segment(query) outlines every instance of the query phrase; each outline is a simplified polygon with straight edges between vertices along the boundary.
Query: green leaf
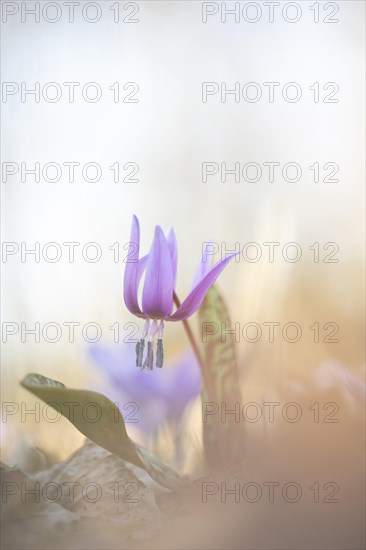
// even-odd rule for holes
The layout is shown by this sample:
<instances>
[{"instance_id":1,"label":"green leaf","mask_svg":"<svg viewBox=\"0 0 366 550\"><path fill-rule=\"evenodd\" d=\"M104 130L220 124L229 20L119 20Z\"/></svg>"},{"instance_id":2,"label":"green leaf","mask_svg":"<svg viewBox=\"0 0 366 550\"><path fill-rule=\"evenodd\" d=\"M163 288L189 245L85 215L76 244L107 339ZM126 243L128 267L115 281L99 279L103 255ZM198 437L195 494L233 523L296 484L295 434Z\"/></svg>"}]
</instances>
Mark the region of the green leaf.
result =
<instances>
[{"instance_id":1,"label":"green leaf","mask_svg":"<svg viewBox=\"0 0 366 550\"><path fill-rule=\"evenodd\" d=\"M211 405L204 404L209 402L207 390L204 386L201 394L203 410L213 413L206 415L206 422L203 422L203 441L206 459L209 466L215 468L231 462L238 462L244 455L245 446L243 423L237 420L235 414L227 414L221 417L221 413L227 411L241 410L241 403L242 399L240 389L236 353L235 342L232 334L225 334L224 330L230 330L232 327L228 311L224 301L215 287L210 287L199 310L199 317L204 353L204 359L208 367L215 396L215 403Z\"/></svg>"},{"instance_id":2,"label":"green leaf","mask_svg":"<svg viewBox=\"0 0 366 550\"><path fill-rule=\"evenodd\" d=\"M143 469L156 481L165 487L171 489L175 489L183 485L183 480L172 470L146 449L131 440L127 433L123 417L116 405L102 394L93 391L85 390L70 389L60 382L45 377L39 374L31 373L22 380L21 385L65 417L85 436L110 452Z\"/></svg>"}]
</instances>

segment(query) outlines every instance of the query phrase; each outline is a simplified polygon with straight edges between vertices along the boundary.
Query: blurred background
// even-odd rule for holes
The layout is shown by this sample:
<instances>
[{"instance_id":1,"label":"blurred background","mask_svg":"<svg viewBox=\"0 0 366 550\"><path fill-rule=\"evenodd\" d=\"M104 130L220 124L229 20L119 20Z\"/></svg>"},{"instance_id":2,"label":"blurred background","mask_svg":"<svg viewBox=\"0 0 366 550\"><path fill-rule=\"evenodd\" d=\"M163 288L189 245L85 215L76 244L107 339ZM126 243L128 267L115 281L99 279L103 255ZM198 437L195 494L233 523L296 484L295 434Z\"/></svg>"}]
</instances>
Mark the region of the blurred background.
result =
<instances>
[{"instance_id":1,"label":"blurred background","mask_svg":"<svg viewBox=\"0 0 366 550\"><path fill-rule=\"evenodd\" d=\"M140 217L142 253L148 252L156 223L167 229L173 224L178 239L178 294L182 300L189 289L204 241L211 239L219 246L213 260L220 259L222 242L228 250L256 241L264 254L258 262L233 261L217 281L234 323L297 323L303 328L300 341L292 344L279 335L271 344L265 331L257 343L247 342L241 335L237 349L244 401L319 402L336 401L340 406L339 418L345 421L335 439L353 431L343 452L345 461L362 440L361 421L364 409L364 185L364 2L336 2L338 23L326 24L325 2L319 2L320 20L317 24L307 2L301 2L302 16L296 24L282 18L283 1L272 24L262 3L263 16L256 24L230 17L222 24L219 12L203 23L201 2L137 2L136 24L121 21L134 9L122 6L119 23L113 23L112 3L102 2L102 18L93 24L84 20L78 7L74 23L69 23L66 8L61 1L62 18L54 23L28 17L22 24L20 10L2 25L2 80L33 88L36 83L58 82L64 94L55 104L29 95L23 103L20 92L2 99L2 162L28 165L79 162L74 182L68 181L66 167L57 183L28 175L22 183L20 170L2 183L3 214L2 229L3 241L32 249L38 241L42 251L38 264L30 254L22 263L20 251L3 258L3 323L16 323L20 331L8 336L2 352L2 401L34 405L34 401L18 383L27 372L35 371L74 387L91 387L115 398L119 388L112 382L106 364L112 364L115 378L121 371L121 381L136 375L131 344L115 343L111 326L120 323L122 340L126 335L125 322L141 323L125 309L122 293L124 261L133 213ZM37 447L62 460L80 445L84 438L65 420L53 424L14 414L3 420L1 437L3 460L12 464L25 460L25 448ZM180 429L191 450L184 459L174 451L174 422L166 411L162 394L150 407L162 411L153 434L137 424L128 427L131 436L159 450L188 474L202 465L200 399L192 389L187 407L179 412ZM165 379L190 351L181 324L167 324L165 331L166 367L149 375ZM224 184L219 174L202 181L203 162L235 164L257 163L264 169L261 181L251 183L228 176ZM234 101L232 94L222 103L219 92L202 102L202 82L226 83L231 90L236 82L260 84L264 95L259 102ZM285 452L288 436L276 422L268 433L264 422L248 427L248 452L260 456L272 437L279 453ZM49 323L77 323L74 342L69 342L66 326L58 342L36 341L30 334L22 343L20 324L32 329L37 321L41 327ZM263 166L265 162L298 163L303 171L299 182L287 182L279 174L271 184ZM137 103L114 102L111 87L118 81L122 98L133 89L122 90L127 82L138 83ZM119 162L123 179L130 170L121 169L127 163L137 163L136 182L114 182L110 166ZM296 81L304 92L297 104L284 101L281 92L283 84ZM100 102L85 102L80 90L86 82L98 82L103 92ZM102 337L95 345L84 340L80 328L91 322L100 324ZM103 168L99 182L84 181L80 168L91 161ZM283 260L281 250L290 241L300 245L303 257L296 263ZM42 257L43 245L56 241L63 251L59 261L52 263ZM103 250L99 261L92 263L82 258L81 248L93 241ZM326 162L339 165L338 182L323 182ZM338 104L321 101L332 89L321 88L330 81L339 85ZM297 424L297 436L311 445L303 461L310 456L314 425L301 430ZM268 101L264 82L280 82L273 104ZM78 82L74 103L68 103L65 82ZM279 242L274 261L270 263L264 242ZM121 400L140 401L142 411L145 397L121 390ZM74 262L70 263L65 242L78 242ZM336 262L323 261L334 248L324 249L325 243L336 243ZM324 341L332 330L325 323L338 325L337 342ZM315 104L310 86L320 83L320 102ZM314 342L313 323L320 323L320 342ZM320 164L320 181L314 183L313 164ZM320 261L314 262L314 243L319 243ZM201 333L195 317L190 320L199 339ZM320 439L326 442L329 432L325 423ZM114 262L115 243L119 243L120 258Z\"/></svg>"}]
</instances>

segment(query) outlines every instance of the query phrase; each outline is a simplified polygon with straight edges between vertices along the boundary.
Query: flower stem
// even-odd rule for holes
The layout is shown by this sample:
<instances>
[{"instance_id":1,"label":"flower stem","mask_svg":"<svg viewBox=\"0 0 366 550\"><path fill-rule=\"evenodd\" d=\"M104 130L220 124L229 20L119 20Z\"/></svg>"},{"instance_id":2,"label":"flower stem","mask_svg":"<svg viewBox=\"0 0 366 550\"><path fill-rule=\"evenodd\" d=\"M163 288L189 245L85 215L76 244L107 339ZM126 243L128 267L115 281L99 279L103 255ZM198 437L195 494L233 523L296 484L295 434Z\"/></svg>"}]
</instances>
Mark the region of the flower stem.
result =
<instances>
[{"instance_id":1,"label":"flower stem","mask_svg":"<svg viewBox=\"0 0 366 550\"><path fill-rule=\"evenodd\" d=\"M187 319L182 321L183 325L196 357L200 367L203 380L204 386L206 390L209 401L214 402L216 401L216 396L215 391L210 374L208 366L203 357L200 351L197 343ZM174 291L173 295L173 299L176 306L178 308L180 307L181 303L178 297Z\"/></svg>"},{"instance_id":2,"label":"flower stem","mask_svg":"<svg viewBox=\"0 0 366 550\"><path fill-rule=\"evenodd\" d=\"M209 401L216 404L216 394L210 373L209 368L200 351L198 345L187 320L186 319L182 321L183 325L196 357L200 367L204 386ZM217 418L214 418L212 422L213 429L215 430L218 443L216 449L220 458L220 462L222 466L226 463L227 459L225 437L223 426ZM179 308L181 304L180 301L175 292L173 292L173 298L175 305Z\"/></svg>"}]
</instances>

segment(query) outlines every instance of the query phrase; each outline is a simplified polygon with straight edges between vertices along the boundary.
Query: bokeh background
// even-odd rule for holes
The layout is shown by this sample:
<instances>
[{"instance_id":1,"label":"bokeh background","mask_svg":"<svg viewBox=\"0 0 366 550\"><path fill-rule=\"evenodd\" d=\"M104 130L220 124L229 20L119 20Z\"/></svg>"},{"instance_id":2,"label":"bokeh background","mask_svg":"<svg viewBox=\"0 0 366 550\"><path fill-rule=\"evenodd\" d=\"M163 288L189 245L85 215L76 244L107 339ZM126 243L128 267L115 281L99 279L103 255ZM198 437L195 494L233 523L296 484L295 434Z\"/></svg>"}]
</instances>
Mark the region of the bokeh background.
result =
<instances>
[{"instance_id":1,"label":"bokeh background","mask_svg":"<svg viewBox=\"0 0 366 550\"><path fill-rule=\"evenodd\" d=\"M178 293L181 298L189 290L203 242L210 239L231 249L255 241L264 248L263 242L299 242L304 254L298 263L285 262L279 252L272 264L264 257L256 263L233 261L220 278L218 285L229 307L233 323L298 322L304 331L300 342L292 344L279 337L271 344L265 334L256 344L240 339L237 348L244 401L335 401L340 404L339 418L345 422L335 438L341 441L347 430L348 440L334 451L344 464L353 452L362 457L362 436L364 361L364 69L364 2L356 1L339 2L338 24L314 23L310 2L300 2L303 17L292 25L279 14L271 24L262 5L263 18L254 24L229 18L222 24L219 13L202 23L202 2L177 0L170 2L138 2L137 24L114 23L109 2L101 2L103 17L93 25L85 21L77 8L74 23L68 23L66 8L59 2L64 14L57 23L22 21L18 12L2 24L2 80L34 87L34 83L99 82L104 94L98 103L85 103L77 87L75 103L68 103L65 91L59 103L35 102L31 96L22 104L19 93L2 102L2 161L20 163L96 162L103 168L103 178L93 184L83 180L78 169L74 183L67 182L66 169L59 183L37 182L30 176L22 183L19 173L2 183L2 241L28 244L58 242L64 254L58 263L36 262L30 255L23 264L19 253L3 261L3 322L25 323L31 328L35 323L96 322L104 329L99 345L115 349L110 325L137 322L124 307L122 293L124 244L128 242L132 214L140 218L143 251L148 251L155 225L174 226L178 241ZM77 327L74 343L69 343L66 329L58 343L21 341L19 333L9 338L2 351L2 401L35 402L18 384L27 372L36 371L74 387L90 387L107 393L113 389ZM84 440L66 420L53 425L13 415L2 427L2 459L12 464L28 460L29 447L38 447L60 459L66 458ZM263 98L258 103L220 101L219 94L202 103L201 82L254 83L267 82L299 82L304 94L299 103L287 103L277 91L274 104ZM185 409L182 428L189 452L184 460L174 454L174 436L164 422L154 441L135 425L128 430L134 437L157 448L189 473L201 465L201 426L199 398ZM304 174L296 184L279 178L269 184L265 171L258 183L236 182L230 176L225 184L217 176L202 183L202 163L271 162L299 162ZM270 434L263 424L248 427L248 452L261 456L269 441L286 457L289 434L275 423ZM165 330L166 370L188 351L188 343L180 324L169 324ZM139 87L138 103L114 103L109 85L136 81ZM138 183L114 183L109 168L114 162L139 164ZM314 103L309 87L315 82L339 84L338 103ZM309 328L314 322L339 324L338 343L314 342ZM333 162L339 164L338 183L315 183L308 166ZM337 263L313 262L312 243L338 243ZM79 248L89 242L99 242L104 254L96 264L82 259ZM310 444L304 462L312 455L314 424L295 433ZM64 242L79 242L74 263L68 262ZM362 469L359 461L352 473L341 470L359 486ZM121 242L121 259L116 264L109 246ZM119 367L124 374L135 367L130 359ZM330 426L323 425L319 440L327 441ZM164 370L151 373L152 377L165 376ZM319 2L321 18L328 14ZM197 319L191 321L199 338Z\"/></svg>"}]
</instances>

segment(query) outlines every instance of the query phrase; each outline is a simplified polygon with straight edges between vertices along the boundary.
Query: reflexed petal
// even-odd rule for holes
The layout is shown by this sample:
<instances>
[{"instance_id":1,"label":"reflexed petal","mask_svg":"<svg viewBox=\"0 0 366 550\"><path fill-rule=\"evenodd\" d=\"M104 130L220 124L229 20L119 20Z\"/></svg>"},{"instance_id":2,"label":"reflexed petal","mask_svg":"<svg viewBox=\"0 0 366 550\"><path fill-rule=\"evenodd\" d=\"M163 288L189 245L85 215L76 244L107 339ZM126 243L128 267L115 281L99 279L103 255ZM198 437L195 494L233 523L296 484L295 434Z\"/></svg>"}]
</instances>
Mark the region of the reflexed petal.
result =
<instances>
[{"instance_id":1,"label":"reflexed petal","mask_svg":"<svg viewBox=\"0 0 366 550\"><path fill-rule=\"evenodd\" d=\"M212 265L210 252L213 252L210 248L212 245L212 241L210 241L205 243L201 255L201 259L196 271L192 286L192 289L196 287L201 280L208 274L210 270Z\"/></svg>"},{"instance_id":2,"label":"reflexed petal","mask_svg":"<svg viewBox=\"0 0 366 550\"><path fill-rule=\"evenodd\" d=\"M152 318L163 318L170 315L173 307L173 273L171 253L165 236L161 228L157 225L153 241L148 257L146 268L146 276L143 290L142 301L142 307L144 314Z\"/></svg>"},{"instance_id":3,"label":"reflexed petal","mask_svg":"<svg viewBox=\"0 0 366 550\"><path fill-rule=\"evenodd\" d=\"M177 310L169 319L171 321L181 321L192 315L200 306L206 293L213 284L219 275L228 264L233 257L237 255L237 253L229 255L223 260L219 261L189 294Z\"/></svg>"},{"instance_id":4,"label":"reflexed petal","mask_svg":"<svg viewBox=\"0 0 366 550\"><path fill-rule=\"evenodd\" d=\"M137 298L138 284L142 274L141 265L139 261L139 255L140 233L139 222L136 216L134 214L132 222L130 240L127 256L127 259L124 276L124 299L126 306L130 312L136 315L142 313L139 307Z\"/></svg>"},{"instance_id":5,"label":"reflexed petal","mask_svg":"<svg viewBox=\"0 0 366 550\"><path fill-rule=\"evenodd\" d=\"M173 289L174 289L176 285L177 267L177 243L175 233L173 228L170 228L167 235L167 240L172 262L173 278Z\"/></svg>"}]
</instances>

